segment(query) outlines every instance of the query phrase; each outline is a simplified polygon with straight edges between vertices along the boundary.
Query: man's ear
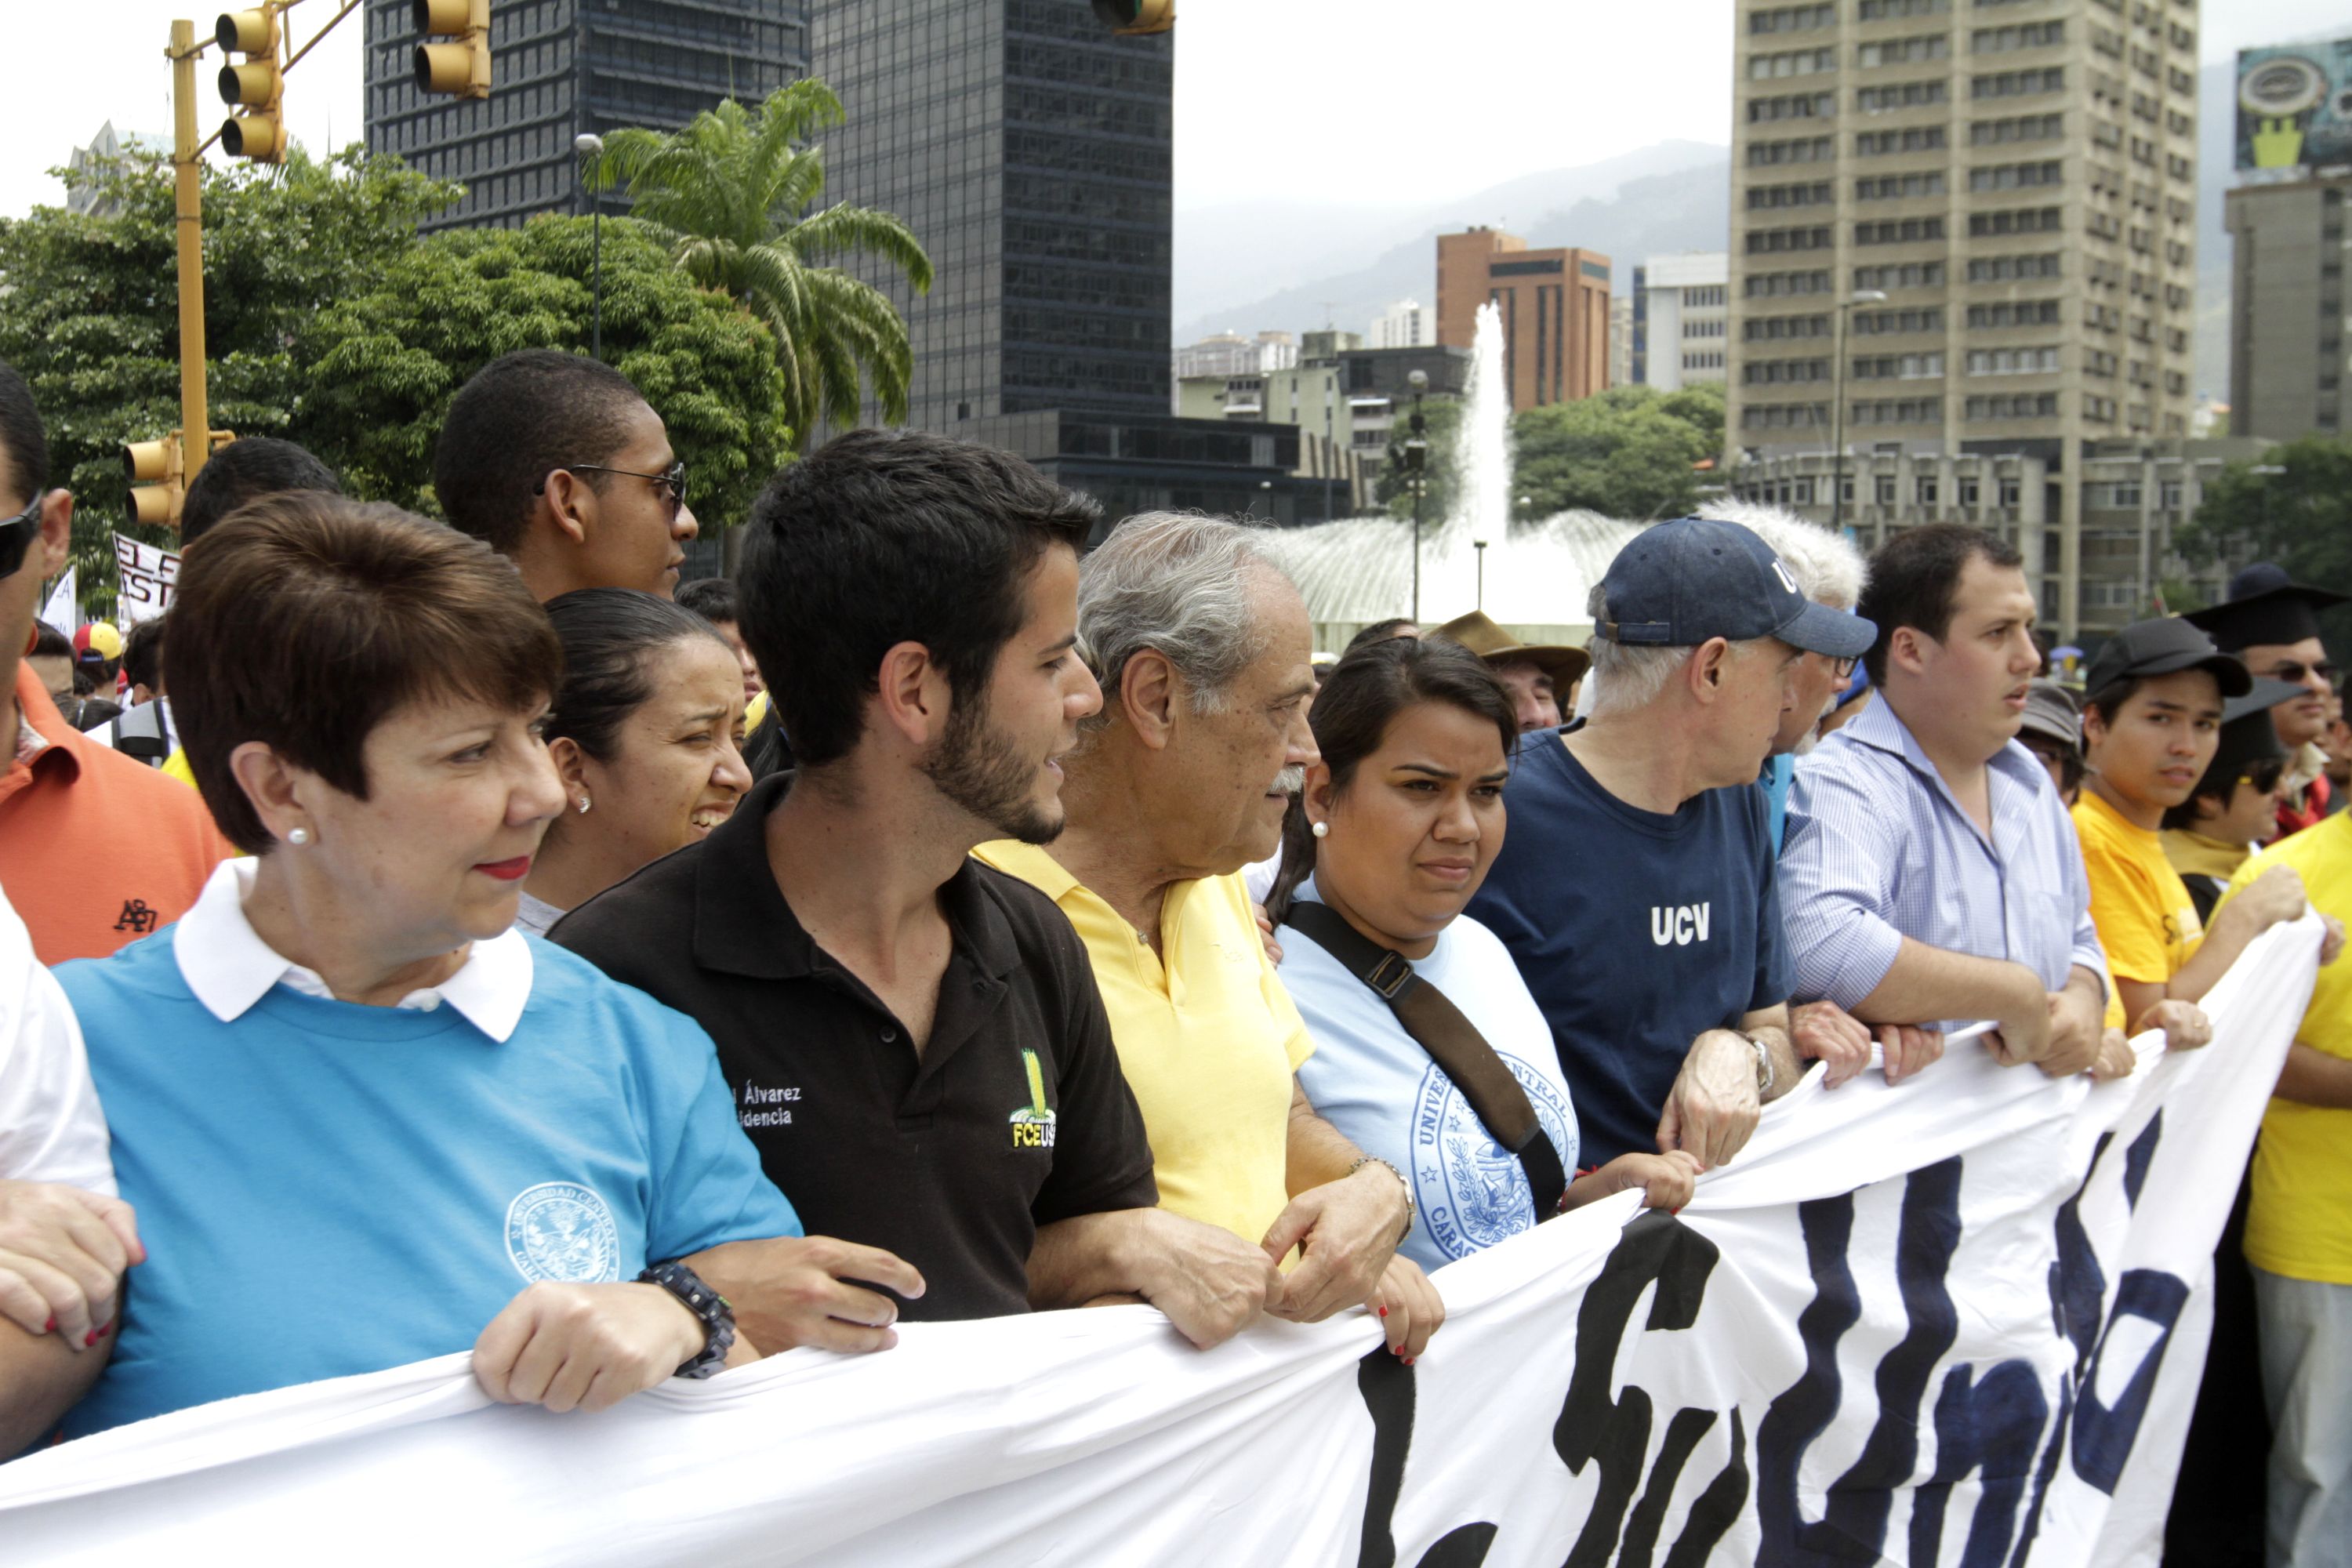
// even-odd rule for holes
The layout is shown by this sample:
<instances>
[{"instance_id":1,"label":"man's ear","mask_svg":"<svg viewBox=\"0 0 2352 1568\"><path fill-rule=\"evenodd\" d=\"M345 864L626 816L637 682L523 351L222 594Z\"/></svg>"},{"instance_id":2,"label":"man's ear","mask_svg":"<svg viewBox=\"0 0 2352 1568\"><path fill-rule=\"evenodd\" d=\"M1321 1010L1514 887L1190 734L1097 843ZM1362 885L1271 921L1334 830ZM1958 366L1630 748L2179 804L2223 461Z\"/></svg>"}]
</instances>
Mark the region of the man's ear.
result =
<instances>
[{"instance_id":1,"label":"man's ear","mask_svg":"<svg viewBox=\"0 0 2352 1568\"><path fill-rule=\"evenodd\" d=\"M1687 661L1683 675L1694 696L1702 701L1711 701L1720 693L1732 653L1731 646L1727 639L1717 636L1696 647Z\"/></svg>"},{"instance_id":2,"label":"man's ear","mask_svg":"<svg viewBox=\"0 0 2352 1568\"><path fill-rule=\"evenodd\" d=\"M1917 675L1923 671L1927 655L1928 640L1916 628L1909 626L1896 626L1888 634L1886 664L1889 668L1900 668L1907 674Z\"/></svg>"},{"instance_id":3,"label":"man's ear","mask_svg":"<svg viewBox=\"0 0 2352 1568\"><path fill-rule=\"evenodd\" d=\"M584 544L595 521L596 495L592 486L569 469L550 470L541 493L534 497L534 518L544 519L556 533L574 544Z\"/></svg>"},{"instance_id":4,"label":"man's ear","mask_svg":"<svg viewBox=\"0 0 2352 1568\"><path fill-rule=\"evenodd\" d=\"M877 692L879 700L879 716L883 723L919 748L927 747L945 734L950 721L952 694L945 671L933 660L925 644L906 640L893 646L884 653L878 668Z\"/></svg>"},{"instance_id":5,"label":"man's ear","mask_svg":"<svg viewBox=\"0 0 2352 1568\"><path fill-rule=\"evenodd\" d=\"M54 578L65 570L70 554L70 537L74 499L70 492L62 489L54 489L44 499L39 522L43 577ZM71 636L73 627L61 628Z\"/></svg>"},{"instance_id":6,"label":"man's ear","mask_svg":"<svg viewBox=\"0 0 2352 1568\"><path fill-rule=\"evenodd\" d=\"M1163 749L1171 742L1180 707L1187 701L1183 680L1165 656L1154 648L1144 648L1131 655L1119 674L1119 700L1126 721L1144 744L1153 749Z\"/></svg>"}]
</instances>

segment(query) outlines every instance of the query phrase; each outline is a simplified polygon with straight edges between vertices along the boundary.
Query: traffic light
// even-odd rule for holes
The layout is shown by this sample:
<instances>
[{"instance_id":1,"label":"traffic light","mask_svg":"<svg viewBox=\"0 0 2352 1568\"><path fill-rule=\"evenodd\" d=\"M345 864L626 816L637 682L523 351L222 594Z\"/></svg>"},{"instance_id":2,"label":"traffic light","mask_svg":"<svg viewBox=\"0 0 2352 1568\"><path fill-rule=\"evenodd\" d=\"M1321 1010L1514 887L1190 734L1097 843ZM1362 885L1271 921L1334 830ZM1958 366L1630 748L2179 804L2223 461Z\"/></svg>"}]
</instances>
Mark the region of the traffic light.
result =
<instances>
[{"instance_id":1,"label":"traffic light","mask_svg":"<svg viewBox=\"0 0 2352 1568\"><path fill-rule=\"evenodd\" d=\"M1175 0L1094 0L1094 11L1103 22L1123 35L1156 34L1171 31L1175 24Z\"/></svg>"},{"instance_id":2,"label":"traffic light","mask_svg":"<svg viewBox=\"0 0 2352 1568\"><path fill-rule=\"evenodd\" d=\"M420 43L414 51L415 79L420 92L486 100L490 93L489 0L413 0L414 23L418 33L446 41Z\"/></svg>"},{"instance_id":3,"label":"traffic light","mask_svg":"<svg viewBox=\"0 0 2352 1568\"><path fill-rule=\"evenodd\" d=\"M146 526L176 527L179 521L187 478L184 465L182 432L174 429L164 439L124 444L123 454L130 484L128 512L131 521ZM208 452L215 452L236 439L234 431L215 430L209 432Z\"/></svg>"},{"instance_id":4,"label":"traffic light","mask_svg":"<svg viewBox=\"0 0 2352 1568\"><path fill-rule=\"evenodd\" d=\"M288 143L282 111L283 77L278 59L280 5L272 2L252 9L220 14L215 25L215 41L224 53L244 54L244 63L223 63L217 80L222 101L243 110L224 122L221 133L222 147L229 155L272 163L282 162Z\"/></svg>"}]
</instances>

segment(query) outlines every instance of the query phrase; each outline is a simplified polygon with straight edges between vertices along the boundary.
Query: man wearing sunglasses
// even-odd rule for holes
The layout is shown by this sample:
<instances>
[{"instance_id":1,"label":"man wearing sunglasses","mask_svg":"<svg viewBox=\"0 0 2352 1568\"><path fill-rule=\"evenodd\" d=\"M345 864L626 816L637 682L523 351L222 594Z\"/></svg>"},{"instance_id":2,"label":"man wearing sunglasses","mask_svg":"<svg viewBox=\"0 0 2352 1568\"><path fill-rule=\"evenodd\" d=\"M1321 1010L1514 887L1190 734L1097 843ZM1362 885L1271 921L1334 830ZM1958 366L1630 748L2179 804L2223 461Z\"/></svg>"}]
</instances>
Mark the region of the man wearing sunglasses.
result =
<instances>
[{"instance_id":1,"label":"man wearing sunglasses","mask_svg":"<svg viewBox=\"0 0 2352 1568\"><path fill-rule=\"evenodd\" d=\"M2352 601L2352 595L2293 582L2281 566L2259 562L2233 576L2224 603L2182 617L2205 629L2221 650L2236 654L2252 676L2284 681L2302 689L2299 698L2271 709L2271 721L2289 757L2277 819L2281 835L2306 828L2329 812L2333 790L2325 772L2326 756L2317 743L2326 730L2339 673L2322 641L2317 616L2322 610Z\"/></svg>"},{"instance_id":2,"label":"man wearing sunglasses","mask_svg":"<svg viewBox=\"0 0 2352 1568\"><path fill-rule=\"evenodd\" d=\"M0 676L15 697L0 710L0 884L30 931L35 953L42 963L107 955L174 921L193 904L215 864L232 853L196 795L72 729L23 658L31 643L43 577L64 569L68 553L74 498L50 486L46 432L25 382L11 367L0 363Z\"/></svg>"},{"instance_id":3,"label":"man wearing sunglasses","mask_svg":"<svg viewBox=\"0 0 2352 1568\"><path fill-rule=\"evenodd\" d=\"M685 503L686 468L673 450L663 422L626 377L593 359L552 350L527 350L501 357L475 374L453 399L435 454L435 488L448 521L513 560L533 595L543 603L575 589L622 586L671 598L698 523Z\"/></svg>"},{"instance_id":4,"label":"man wearing sunglasses","mask_svg":"<svg viewBox=\"0 0 2352 1568\"><path fill-rule=\"evenodd\" d=\"M2225 702L2218 750L2187 800L2163 812L2161 841L2166 857L2184 882L2200 921L2210 921L2212 909L2238 868L2256 849L2278 837L2277 811L2284 797L2288 752L2273 731L2273 711L2305 696L2301 685L2257 677L2251 693Z\"/></svg>"}]
</instances>

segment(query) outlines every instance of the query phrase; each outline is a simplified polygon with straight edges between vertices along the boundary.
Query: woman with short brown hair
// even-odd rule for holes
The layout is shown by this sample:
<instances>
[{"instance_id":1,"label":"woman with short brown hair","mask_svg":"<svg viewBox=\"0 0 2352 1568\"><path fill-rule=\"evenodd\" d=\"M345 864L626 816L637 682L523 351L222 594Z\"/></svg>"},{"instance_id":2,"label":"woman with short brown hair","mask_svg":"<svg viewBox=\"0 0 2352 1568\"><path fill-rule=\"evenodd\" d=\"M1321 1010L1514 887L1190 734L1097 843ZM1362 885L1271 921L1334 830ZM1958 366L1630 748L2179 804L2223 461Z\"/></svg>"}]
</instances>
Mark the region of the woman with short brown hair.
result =
<instances>
[{"instance_id":1,"label":"woman with short brown hair","mask_svg":"<svg viewBox=\"0 0 2352 1568\"><path fill-rule=\"evenodd\" d=\"M564 796L541 733L561 654L548 622L510 567L478 542L394 509L296 492L252 503L188 550L173 611L173 693L184 743L203 798L249 858L224 863L184 921L109 959L59 970L84 1026L124 1195L137 1209L148 1251L108 1373L66 1424L75 1436L215 1399L471 1350L476 1374L494 1398L596 1409L677 1373L705 1375L728 1358L734 1330L726 1307L676 1260L719 1243L800 1232L740 1132L709 1038L690 1021L512 926L521 882Z\"/></svg>"}]
</instances>

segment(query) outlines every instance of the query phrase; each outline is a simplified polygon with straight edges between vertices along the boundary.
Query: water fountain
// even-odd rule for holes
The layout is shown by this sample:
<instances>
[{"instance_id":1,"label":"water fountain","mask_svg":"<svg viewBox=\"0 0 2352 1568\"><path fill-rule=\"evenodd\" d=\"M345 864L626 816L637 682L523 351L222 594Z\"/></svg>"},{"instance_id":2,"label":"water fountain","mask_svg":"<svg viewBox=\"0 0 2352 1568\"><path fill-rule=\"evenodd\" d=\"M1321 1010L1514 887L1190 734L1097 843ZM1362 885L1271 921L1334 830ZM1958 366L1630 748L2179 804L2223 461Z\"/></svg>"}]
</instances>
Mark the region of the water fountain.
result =
<instances>
[{"instance_id":1,"label":"water fountain","mask_svg":"<svg viewBox=\"0 0 2352 1568\"><path fill-rule=\"evenodd\" d=\"M1454 512L1443 520L1424 519L1422 542L1420 614L1423 625L1436 625L1480 606L1482 552L1485 612L1528 642L1581 645L1591 627L1585 610L1588 593L1619 549L1641 527L1579 510L1513 523L1512 466L1500 313L1491 302L1478 310L1467 392L1452 456L1460 480ZM1268 533L1267 544L1299 584L1308 606L1318 648L1336 652L1364 624L1412 613L1412 524L1408 521L1377 515Z\"/></svg>"}]
</instances>

